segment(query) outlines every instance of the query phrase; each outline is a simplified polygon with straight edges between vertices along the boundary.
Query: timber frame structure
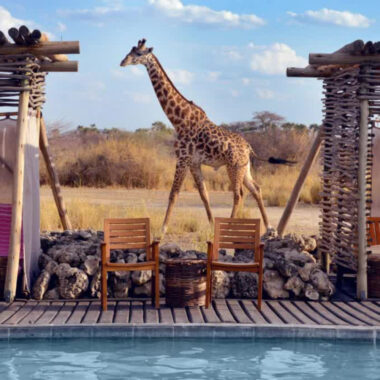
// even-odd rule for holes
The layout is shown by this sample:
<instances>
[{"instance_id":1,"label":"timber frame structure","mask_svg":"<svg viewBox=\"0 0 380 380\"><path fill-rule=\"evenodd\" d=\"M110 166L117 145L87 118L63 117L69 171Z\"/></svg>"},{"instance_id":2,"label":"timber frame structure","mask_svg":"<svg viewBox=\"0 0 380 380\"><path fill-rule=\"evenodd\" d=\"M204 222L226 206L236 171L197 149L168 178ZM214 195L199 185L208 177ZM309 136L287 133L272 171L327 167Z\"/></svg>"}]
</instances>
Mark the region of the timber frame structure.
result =
<instances>
[{"instance_id":1,"label":"timber frame structure","mask_svg":"<svg viewBox=\"0 0 380 380\"><path fill-rule=\"evenodd\" d=\"M15 297L20 254L24 176L24 156L25 134L28 127L28 108L36 112L37 118L37 124L40 130L39 146L47 168L54 197L61 221L64 229L70 229L71 225L63 202L58 179L49 150L46 128L41 109L45 99L45 78L47 72L78 72L78 61L69 61L65 54L79 54L79 41L59 42L49 42L46 35L38 30L30 32L26 26L22 26L18 29L12 27L8 32L9 36L14 43L10 42L4 33L0 31L0 107L18 107L18 112L2 112L1 116L17 116L17 147L15 164L13 172L12 213L10 240L6 276L4 290L4 297L7 302L12 302Z\"/></svg>"},{"instance_id":2,"label":"timber frame structure","mask_svg":"<svg viewBox=\"0 0 380 380\"><path fill-rule=\"evenodd\" d=\"M323 80L323 91L324 117L323 124L315 140L294 188L278 227L278 233L282 235L299 196L303 184L309 171L319 152L322 147L322 181L320 233L321 237L320 252L326 259L331 256L333 261L340 269L345 268L349 271L357 273L357 298L362 300L367 298L367 257L370 251L367 240L367 219L370 215L371 209L372 179L372 165L373 161L372 144L373 136L372 129L380 112L380 42L365 42L357 40L331 54L311 53L309 57L309 65L305 68L287 68L287 77L315 77Z\"/></svg>"}]
</instances>

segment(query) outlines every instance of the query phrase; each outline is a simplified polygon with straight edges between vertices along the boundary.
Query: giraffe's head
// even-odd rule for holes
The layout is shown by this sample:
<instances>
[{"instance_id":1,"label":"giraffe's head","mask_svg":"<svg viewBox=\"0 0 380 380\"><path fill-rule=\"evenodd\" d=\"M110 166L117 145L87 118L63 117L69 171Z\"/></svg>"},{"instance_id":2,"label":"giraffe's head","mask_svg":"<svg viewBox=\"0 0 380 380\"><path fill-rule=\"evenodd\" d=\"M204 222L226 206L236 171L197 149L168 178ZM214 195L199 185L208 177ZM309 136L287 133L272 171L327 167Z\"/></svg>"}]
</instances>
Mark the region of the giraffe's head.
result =
<instances>
[{"instance_id":1,"label":"giraffe's head","mask_svg":"<svg viewBox=\"0 0 380 380\"><path fill-rule=\"evenodd\" d=\"M141 64L146 65L147 61L153 50L153 48L149 48L145 47L145 43L146 41L147 40L143 39L138 41L138 45L133 47L131 50L122 61L120 65L121 66L134 65Z\"/></svg>"}]
</instances>

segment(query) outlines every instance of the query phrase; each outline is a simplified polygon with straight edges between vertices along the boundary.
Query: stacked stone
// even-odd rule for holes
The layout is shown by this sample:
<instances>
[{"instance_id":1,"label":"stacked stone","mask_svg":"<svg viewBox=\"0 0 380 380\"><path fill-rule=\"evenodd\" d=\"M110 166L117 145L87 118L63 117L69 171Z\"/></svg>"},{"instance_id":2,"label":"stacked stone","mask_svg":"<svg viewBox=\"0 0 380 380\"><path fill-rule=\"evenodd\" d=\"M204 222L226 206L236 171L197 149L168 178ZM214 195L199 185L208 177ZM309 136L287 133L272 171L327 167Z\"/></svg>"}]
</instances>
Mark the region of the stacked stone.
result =
<instances>
[{"instance_id":1,"label":"stacked stone","mask_svg":"<svg viewBox=\"0 0 380 380\"><path fill-rule=\"evenodd\" d=\"M41 238L42 252L39 259L41 272L33 287L33 297L37 299L53 299L100 298L100 242L103 237L102 232L87 230L85 231L66 231L62 233L45 233ZM272 299L287 298L316 300L329 298L334 292L334 288L327 276L320 268L315 259L317 244L314 238L291 234L281 238L277 237L274 231L264 236L265 245L264 264L264 290L267 296ZM213 276L213 293L215 298L257 298L258 278L255 273L214 271ZM109 296L117 298L136 297L151 297L152 275L150 271L136 271L130 272L120 271L108 273L108 286ZM197 251L182 251L175 243L168 243L160 247L160 295L165 296L165 260L173 258L206 259L206 253ZM133 263L145 261L147 256L143 250L113 250L111 254L111 261L121 263ZM223 261L238 262L248 262L254 259L253 251L237 250L234 254L221 250L219 259Z\"/></svg>"}]
</instances>

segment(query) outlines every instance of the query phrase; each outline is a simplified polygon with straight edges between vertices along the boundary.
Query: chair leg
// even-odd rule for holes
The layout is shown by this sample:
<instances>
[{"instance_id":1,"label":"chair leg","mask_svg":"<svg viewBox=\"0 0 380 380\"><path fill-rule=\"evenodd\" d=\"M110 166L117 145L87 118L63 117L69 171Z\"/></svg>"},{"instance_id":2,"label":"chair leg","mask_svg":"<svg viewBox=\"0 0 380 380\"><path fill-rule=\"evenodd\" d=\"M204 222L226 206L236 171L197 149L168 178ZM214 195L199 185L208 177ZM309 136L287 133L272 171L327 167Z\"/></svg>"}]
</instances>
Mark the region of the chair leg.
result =
<instances>
[{"instance_id":1,"label":"chair leg","mask_svg":"<svg viewBox=\"0 0 380 380\"><path fill-rule=\"evenodd\" d=\"M206 284L206 294L205 307L207 308L210 306L212 293L212 275L211 266L209 265L207 265Z\"/></svg>"},{"instance_id":2,"label":"chair leg","mask_svg":"<svg viewBox=\"0 0 380 380\"><path fill-rule=\"evenodd\" d=\"M258 287L258 308L260 312L261 310L262 301L263 285L263 270L262 266L260 266L259 271L259 277L258 282L259 280Z\"/></svg>"},{"instance_id":3,"label":"chair leg","mask_svg":"<svg viewBox=\"0 0 380 380\"><path fill-rule=\"evenodd\" d=\"M107 311L107 272L103 266L102 265L101 272L101 301L102 309L103 311Z\"/></svg>"},{"instance_id":4,"label":"chair leg","mask_svg":"<svg viewBox=\"0 0 380 380\"><path fill-rule=\"evenodd\" d=\"M151 287L151 301L152 307L154 306L155 292L156 292L155 287L155 276L156 276L154 271L152 270Z\"/></svg>"},{"instance_id":5,"label":"chair leg","mask_svg":"<svg viewBox=\"0 0 380 380\"><path fill-rule=\"evenodd\" d=\"M156 265L155 274L155 308L158 309L160 308L160 289L159 272L159 265Z\"/></svg>"}]
</instances>

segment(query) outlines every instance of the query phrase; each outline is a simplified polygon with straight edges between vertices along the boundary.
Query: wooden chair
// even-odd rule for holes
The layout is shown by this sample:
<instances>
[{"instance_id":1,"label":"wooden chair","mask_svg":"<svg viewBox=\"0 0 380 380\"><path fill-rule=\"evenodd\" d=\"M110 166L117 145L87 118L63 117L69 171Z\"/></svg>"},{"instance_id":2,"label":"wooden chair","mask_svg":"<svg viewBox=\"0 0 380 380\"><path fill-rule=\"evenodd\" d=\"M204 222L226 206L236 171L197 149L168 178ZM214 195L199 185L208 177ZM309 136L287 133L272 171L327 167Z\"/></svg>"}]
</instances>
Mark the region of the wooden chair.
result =
<instances>
[{"instance_id":1,"label":"wooden chair","mask_svg":"<svg viewBox=\"0 0 380 380\"><path fill-rule=\"evenodd\" d=\"M150 223L149 218L132 218L130 219L105 219L104 224L104 240L101 244L102 259L101 266L101 303L103 311L107 310L107 272L118 271L152 270L154 279L152 279L152 304L154 300L155 308L159 308L159 241L154 241L151 245L150 240ZM112 263L110 260L110 251L113 249L132 249L145 249L147 261L135 263Z\"/></svg>"},{"instance_id":2,"label":"wooden chair","mask_svg":"<svg viewBox=\"0 0 380 380\"><path fill-rule=\"evenodd\" d=\"M260 219L245 219L223 218L215 218L215 223L214 242L208 242L207 284L206 289L206 307L210 306L212 295L212 271L218 270L225 271L233 271L237 272L241 271L258 273L259 277L258 286L258 309L261 311L263 279L263 260L264 252L263 250L264 244L260 242ZM234 263L218 261L219 249L246 249L254 251L254 262L250 263Z\"/></svg>"},{"instance_id":3,"label":"wooden chair","mask_svg":"<svg viewBox=\"0 0 380 380\"><path fill-rule=\"evenodd\" d=\"M368 217L367 219L367 223L368 235L367 233L368 241L368 246L380 245L380 217Z\"/></svg>"}]
</instances>

